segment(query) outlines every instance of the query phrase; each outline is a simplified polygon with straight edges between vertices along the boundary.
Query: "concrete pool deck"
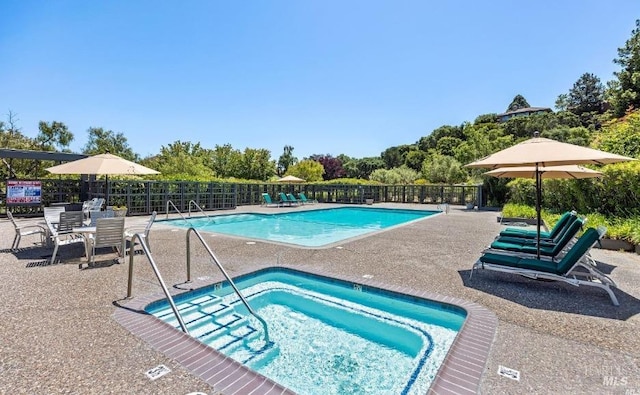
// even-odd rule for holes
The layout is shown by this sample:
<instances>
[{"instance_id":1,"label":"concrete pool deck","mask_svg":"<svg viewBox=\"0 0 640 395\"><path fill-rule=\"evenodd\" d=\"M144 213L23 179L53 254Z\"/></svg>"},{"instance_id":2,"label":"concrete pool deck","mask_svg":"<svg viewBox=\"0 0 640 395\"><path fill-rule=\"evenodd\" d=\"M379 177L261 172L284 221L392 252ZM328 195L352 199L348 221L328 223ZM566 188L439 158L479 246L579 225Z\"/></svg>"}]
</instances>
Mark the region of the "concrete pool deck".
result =
<instances>
[{"instance_id":1,"label":"concrete pool deck","mask_svg":"<svg viewBox=\"0 0 640 395\"><path fill-rule=\"evenodd\" d=\"M497 213L468 211L453 207L449 213L340 244L341 248L307 249L262 242L248 245L246 239L209 234L204 235L232 277L251 268L284 265L309 270L319 270L342 277L372 276L373 280L394 287L407 287L474 302L492 311L498 318L498 327L480 386L481 393L640 393L640 255L593 249L592 255L619 286L615 291L621 305L614 307L604 291L590 287L575 287L560 283L536 281L500 273L481 270L468 279L472 265L502 227L496 220ZM112 264L113 253L101 255L95 268L79 270L77 264L84 261L82 245L60 247L60 264L48 265L45 258L52 250L33 246L34 236L24 237L19 251L0 250L0 307L3 319L0 324L0 392L21 394L88 393L185 394L196 391L217 394L214 389L190 373L178 363L157 351L116 322L113 313L126 303L128 264ZM151 230L152 252L169 287L185 282L184 230L177 230L158 222ZM145 258L135 256L133 297L159 293L160 288ZM193 245L192 269L193 278L220 278L200 246ZM0 221L0 246L8 248L15 233L9 221ZM251 211L274 212L306 208L266 208L249 206L230 211L211 212L212 215ZM170 373L154 381L148 380L144 372L162 364L171 369ZM518 370L521 376L517 381L497 375L499 365ZM146 217L127 218L127 225L146 222ZM430 205L394 205L401 208L430 209ZM311 209L331 206L322 205L307 206ZM391 203L377 207L395 207Z\"/></svg>"}]
</instances>

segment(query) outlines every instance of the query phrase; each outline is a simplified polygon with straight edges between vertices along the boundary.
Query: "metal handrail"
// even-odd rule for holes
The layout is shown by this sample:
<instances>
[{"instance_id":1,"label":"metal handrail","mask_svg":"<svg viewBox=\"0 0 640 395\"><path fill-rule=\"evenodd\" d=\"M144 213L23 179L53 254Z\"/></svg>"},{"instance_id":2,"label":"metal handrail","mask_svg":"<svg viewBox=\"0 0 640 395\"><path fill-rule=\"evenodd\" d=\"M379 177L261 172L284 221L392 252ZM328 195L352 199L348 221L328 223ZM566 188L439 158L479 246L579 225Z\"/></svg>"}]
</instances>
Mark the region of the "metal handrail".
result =
<instances>
[{"instance_id":1,"label":"metal handrail","mask_svg":"<svg viewBox=\"0 0 640 395\"><path fill-rule=\"evenodd\" d=\"M188 216L190 219L191 215L191 208L192 204L205 216L210 219L211 218L194 200L190 200L188 206Z\"/></svg>"},{"instance_id":2,"label":"metal handrail","mask_svg":"<svg viewBox=\"0 0 640 395\"><path fill-rule=\"evenodd\" d=\"M195 233L198 238L224 276L249 312L251 314L262 324L265 335L265 342L269 343L269 335L266 321L255 312L241 293L223 267L213 252L200 234L195 228L192 227L188 229L186 236L187 260L187 282L190 282L190 261L191 257L190 252L190 237L191 233Z\"/></svg>"},{"instance_id":3,"label":"metal handrail","mask_svg":"<svg viewBox=\"0 0 640 395\"><path fill-rule=\"evenodd\" d=\"M167 200L166 207L166 219L170 218L169 217L169 206L171 205L174 209L182 218L184 220L188 223L190 223L189 222L171 200Z\"/></svg>"},{"instance_id":4,"label":"metal handrail","mask_svg":"<svg viewBox=\"0 0 640 395\"><path fill-rule=\"evenodd\" d=\"M168 290L153 258L149 249L143 239L144 235L141 233L135 233L131 239L131 244L129 252L129 270L128 283L127 298L130 298L132 294L133 268L135 239L137 238L140 243L140 245L160 283L163 291L179 323L182 330L189 335L189 332L177 308L171 295Z\"/></svg>"}]
</instances>

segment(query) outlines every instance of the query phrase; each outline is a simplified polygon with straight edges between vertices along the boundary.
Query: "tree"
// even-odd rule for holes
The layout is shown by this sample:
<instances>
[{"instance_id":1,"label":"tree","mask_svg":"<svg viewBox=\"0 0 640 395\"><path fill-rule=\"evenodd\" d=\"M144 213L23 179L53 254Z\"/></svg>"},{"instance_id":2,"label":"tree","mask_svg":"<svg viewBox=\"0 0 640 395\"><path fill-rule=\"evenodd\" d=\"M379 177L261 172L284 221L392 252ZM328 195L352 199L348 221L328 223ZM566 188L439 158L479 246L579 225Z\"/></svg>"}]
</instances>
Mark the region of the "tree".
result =
<instances>
[{"instance_id":1,"label":"tree","mask_svg":"<svg viewBox=\"0 0 640 395\"><path fill-rule=\"evenodd\" d=\"M153 157L143 159L143 164L157 170L161 173L157 178L169 180L199 181L204 182L212 180L215 176L214 171L210 168L211 155L210 151L201 147L199 143L194 144L190 142L182 142L178 140L160 148L160 154Z\"/></svg>"},{"instance_id":2,"label":"tree","mask_svg":"<svg viewBox=\"0 0 640 395\"><path fill-rule=\"evenodd\" d=\"M461 144L462 140L456 137L445 136L439 139L436 145L436 149L440 154L448 156L453 156L455 148Z\"/></svg>"},{"instance_id":3,"label":"tree","mask_svg":"<svg viewBox=\"0 0 640 395\"><path fill-rule=\"evenodd\" d=\"M370 175L374 170L384 168L385 165L381 158L377 157L366 157L357 160L356 164L357 174L356 178L368 179Z\"/></svg>"},{"instance_id":4,"label":"tree","mask_svg":"<svg viewBox=\"0 0 640 395\"><path fill-rule=\"evenodd\" d=\"M584 127L578 127L570 128L566 126L562 126L557 128L543 132L541 135L543 137L571 144L583 146L588 146L590 141L591 134L589 130Z\"/></svg>"},{"instance_id":5,"label":"tree","mask_svg":"<svg viewBox=\"0 0 640 395\"><path fill-rule=\"evenodd\" d=\"M498 119L496 113L491 113L487 114L484 114L480 115L475 119L473 123L475 124L488 123L496 123Z\"/></svg>"},{"instance_id":6,"label":"tree","mask_svg":"<svg viewBox=\"0 0 640 395\"><path fill-rule=\"evenodd\" d=\"M417 144L418 148L423 151L427 152L431 149L436 148L438 140L444 137L453 137L461 139L465 138L463 133L464 125L458 126L444 125L432 131L430 135L420 138Z\"/></svg>"},{"instance_id":7,"label":"tree","mask_svg":"<svg viewBox=\"0 0 640 395\"><path fill-rule=\"evenodd\" d=\"M139 155L134 152L128 144L127 139L122 133L115 133L110 130L105 130L102 128L97 128L91 127L88 129L89 139L83 149L83 153L89 155L103 154L108 152L110 153L131 161L139 161Z\"/></svg>"},{"instance_id":8,"label":"tree","mask_svg":"<svg viewBox=\"0 0 640 395\"><path fill-rule=\"evenodd\" d=\"M623 118L611 122L603 127L601 131L597 134L595 139L592 144L595 148L609 152L636 158L640 158L640 109L632 112Z\"/></svg>"},{"instance_id":9,"label":"tree","mask_svg":"<svg viewBox=\"0 0 640 395\"><path fill-rule=\"evenodd\" d=\"M35 141L41 151L68 150L69 145L74 138L73 133L69 131L67 127L64 123L55 121L48 123L40 120L39 125L39 133L35 139Z\"/></svg>"},{"instance_id":10,"label":"tree","mask_svg":"<svg viewBox=\"0 0 640 395\"><path fill-rule=\"evenodd\" d=\"M422 172L425 179L432 183L436 183L453 184L462 182L467 179L467 173L463 170L461 164L452 157L436 154L424 162Z\"/></svg>"},{"instance_id":11,"label":"tree","mask_svg":"<svg viewBox=\"0 0 640 395\"><path fill-rule=\"evenodd\" d=\"M378 169L372 172L369 178L372 181L376 181L385 184L413 184L419 176L418 172L405 166L400 167L388 170L386 169Z\"/></svg>"},{"instance_id":12,"label":"tree","mask_svg":"<svg viewBox=\"0 0 640 395\"><path fill-rule=\"evenodd\" d=\"M526 108L530 107L529 103L526 100L522 95L518 94L519 95L516 95L511 103L508 107L506 111L506 112L510 112L515 111L519 109Z\"/></svg>"},{"instance_id":13,"label":"tree","mask_svg":"<svg viewBox=\"0 0 640 395\"><path fill-rule=\"evenodd\" d=\"M344 175L348 178L358 178L359 172L357 164L359 159L349 157L343 154L342 153L339 157L341 161L344 170L346 174Z\"/></svg>"},{"instance_id":14,"label":"tree","mask_svg":"<svg viewBox=\"0 0 640 395\"><path fill-rule=\"evenodd\" d=\"M558 96L555 102L555 108L559 111L568 111L569 103L569 95L565 93L563 93Z\"/></svg>"},{"instance_id":15,"label":"tree","mask_svg":"<svg viewBox=\"0 0 640 395\"><path fill-rule=\"evenodd\" d=\"M419 150L414 150L407 153L405 160L405 165L410 168L416 171L421 171L422 165L427 156L426 152Z\"/></svg>"},{"instance_id":16,"label":"tree","mask_svg":"<svg viewBox=\"0 0 640 395\"><path fill-rule=\"evenodd\" d=\"M221 145L216 145L212 151L211 166L217 176L221 178L237 177L240 172L240 168L242 159L242 153L238 150L233 149L230 144Z\"/></svg>"},{"instance_id":17,"label":"tree","mask_svg":"<svg viewBox=\"0 0 640 395\"><path fill-rule=\"evenodd\" d=\"M328 154L324 155L311 155L308 159L314 160L318 162L324 167L323 180L330 180L344 177L346 174L345 170L340 159L334 157Z\"/></svg>"},{"instance_id":18,"label":"tree","mask_svg":"<svg viewBox=\"0 0 640 395\"><path fill-rule=\"evenodd\" d=\"M308 182L322 181L322 177L324 170L322 164L314 160L309 159L305 159L291 166L286 174L301 178Z\"/></svg>"},{"instance_id":19,"label":"tree","mask_svg":"<svg viewBox=\"0 0 640 395\"><path fill-rule=\"evenodd\" d=\"M584 73L574 84L570 90L566 99L566 109L571 112L577 115L587 112L602 112L604 101L604 87L599 78L593 74L589 73ZM556 103L561 100L560 95Z\"/></svg>"},{"instance_id":20,"label":"tree","mask_svg":"<svg viewBox=\"0 0 640 395\"><path fill-rule=\"evenodd\" d=\"M33 140L25 136L21 133L21 129L18 125L18 120L16 114L9 110L6 124L0 121L0 147L18 149L32 149L36 148ZM2 164L0 168L0 179L36 177L40 174L34 173L33 161L21 159L9 159L1 158Z\"/></svg>"},{"instance_id":21,"label":"tree","mask_svg":"<svg viewBox=\"0 0 640 395\"><path fill-rule=\"evenodd\" d=\"M242 155L241 161L240 161L238 174L235 176L240 178L265 181L267 180L276 173L276 162L270 159L270 151L266 149L260 149L246 148Z\"/></svg>"},{"instance_id":22,"label":"tree","mask_svg":"<svg viewBox=\"0 0 640 395\"><path fill-rule=\"evenodd\" d=\"M618 49L618 58L614 59L614 63L620 65L622 69L614 74L617 80L610 81L607 92L607 98L611 105L615 116L622 117L629 108L640 108L640 19L635 21L636 28L632 31L631 37L626 41L624 46Z\"/></svg>"},{"instance_id":23,"label":"tree","mask_svg":"<svg viewBox=\"0 0 640 395\"><path fill-rule=\"evenodd\" d=\"M278 176L282 176L286 173L288 168L298 162L297 158L293 156L293 152L294 148L288 145L285 145L283 154L279 158L277 165L277 172Z\"/></svg>"},{"instance_id":24,"label":"tree","mask_svg":"<svg viewBox=\"0 0 640 395\"><path fill-rule=\"evenodd\" d=\"M406 155L411 150L416 149L411 145L402 145L388 148L381 153L381 157L384 162L387 169L398 167L404 164Z\"/></svg>"},{"instance_id":25,"label":"tree","mask_svg":"<svg viewBox=\"0 0 640 395\"><path fill-rule=\"evenodd\" d=\"M15 113L9 111L7 115L7 123L0 121L0 147L6 148L25 149L35 149L33 140L21 134L21 129L18 125L18 119Z\"/></svg>"}]
</instances>

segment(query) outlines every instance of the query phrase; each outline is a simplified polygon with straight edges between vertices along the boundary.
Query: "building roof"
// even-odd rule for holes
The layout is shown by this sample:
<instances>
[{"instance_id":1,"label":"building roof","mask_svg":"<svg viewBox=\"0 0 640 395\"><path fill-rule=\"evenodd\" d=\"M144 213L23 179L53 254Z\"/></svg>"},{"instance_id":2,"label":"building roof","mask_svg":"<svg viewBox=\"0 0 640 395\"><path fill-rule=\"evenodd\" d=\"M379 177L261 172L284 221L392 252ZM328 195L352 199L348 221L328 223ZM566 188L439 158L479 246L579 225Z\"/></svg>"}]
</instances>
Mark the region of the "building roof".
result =
<instances>
[{"instance_id":1,"label":"building roof","mask_svg":"<svg viewBox=\"0 0 640 395\"><path fill-rule=\"evenodd\" d=\"M88 156L83 154L62 153L60 152L46 151L24 150L3 148L5 149L0 149L0 158L13 158L20 159L43 160L48 160L65 162L79 160Z\"/></svg>"},{"instance_id":2,"label":"building roof","mask_svg":"<svg viewBox=\"0 0 640 395\"><path fill-rule=\"evenodd\" d=\"M522 108L512 111L504 112L506 113L497 114L498 117L500 117L508 115L513 115L522 113L537 112L548 111L552 111L551 108L541 107L525 107L527 108Z\"/></svg>"}]
</instances>

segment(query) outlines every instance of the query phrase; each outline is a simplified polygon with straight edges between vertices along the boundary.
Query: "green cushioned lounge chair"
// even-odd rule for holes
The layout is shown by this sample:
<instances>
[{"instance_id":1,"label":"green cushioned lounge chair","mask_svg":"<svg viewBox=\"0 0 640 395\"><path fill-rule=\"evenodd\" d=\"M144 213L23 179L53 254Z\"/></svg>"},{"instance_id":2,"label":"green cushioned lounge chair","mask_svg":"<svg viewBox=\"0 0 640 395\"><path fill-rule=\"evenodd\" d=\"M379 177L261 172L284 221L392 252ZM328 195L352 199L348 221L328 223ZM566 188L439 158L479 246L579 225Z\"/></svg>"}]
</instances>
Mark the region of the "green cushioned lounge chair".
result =
<instances>
[{"instance_id":1,"label":"green cushioned lounge chair","mask_svg":"<svg viewBox=\"0 0 640 395\"><path fill-rule=\"evenodd\" d=\"M554 258L570 245L570 243L582 227L584 223L584 221L574 216L570 225L557 235L556 239L550 240L541 240L540 245L540 254L545 256ZM522 239L511 237L500 237L490 245L490 250L508 251L516 253L529 254L537 254L537 240L526 239Z\"/></svg>"},{"instance_id":2,"label":"green cushioned lounge chair","mask_svg":"<svg viewBox=\"0 0 640 395\"><path fill-rule=\"evenodd\" d=\"M565 227L569 225L571 220L576 218L576 212L574 211L564 213L558 221L554 226L550 232L540 231L541 239L554 239L563 229ZM500 236L521 237L519 238L537 239L537 230L532 230L509 227L504 230L500 233Z\"/></svg>"},{"instance_id":3,"label":"green cushioned lounge chair","mask_svg":"<svg viewBox=\"0 0 640 395\"><path fill-rule=\"evenodd\" d=\"M280 192L279 195L280 199L279 203L283 205L285 204L289 206L296 205L298 204L297 199L291 200L284 192Z\"/></svg>"},{"instance_id":4,"label":"green cushioned lounge chair","mask_svg":"<svg viewBox=\"0 0 640 395\"><path fill-rule=\"evenodd\" d=\"M298 205L302 204L302 202L297 199L296 199L294 195L290 193L286 194L286 195L289 201L293 204Z\"/></svg>"},{"instance_id":5,"label":"green cushioned lounge chair","mask_svg":"<svg viewBox=\"0 0 640 395\"><path fill-rule=\"evenodd\" d=\"M273 202L269 194L267 193L262 193L262 200L261 205L269 207L270 206L275 206L279 207L280 205L280 203Z\"/></svg>"},{"instance_id":6,"label":"green cushioned lounge chair","mask_svg":"<svg viewBox=\"0 0 640 395\"><path fill-rule=\"evenodd\" d=\"M547 260L506 255L488 252L482 255L472 268L471 275L475 269L484 269L516 274L535 279L545 279L565 282L577 286L583 285L594 286L605 290L609 295L614 305L619 305L616 297L611 288L617 286L610 278L590 264L584 263L583 258L593 246L597 242L605 235L607 229L602 227L597 230L593 228L588 228L562 259L557 262Z\"/></svg>"},{"instance_id":7,"label":"green cushioned lounge chair","mask_svg":"<svg viewBox=\"0 0 640 395\"><path fill-rule=\"evenodd\" d=\"M304 193L303 192L299 192L301 193L298 193L299 200L303 203L301 204L314 204L318 203L318 201L314 199L308 199Z\"/></svg>"}]
</instances>

